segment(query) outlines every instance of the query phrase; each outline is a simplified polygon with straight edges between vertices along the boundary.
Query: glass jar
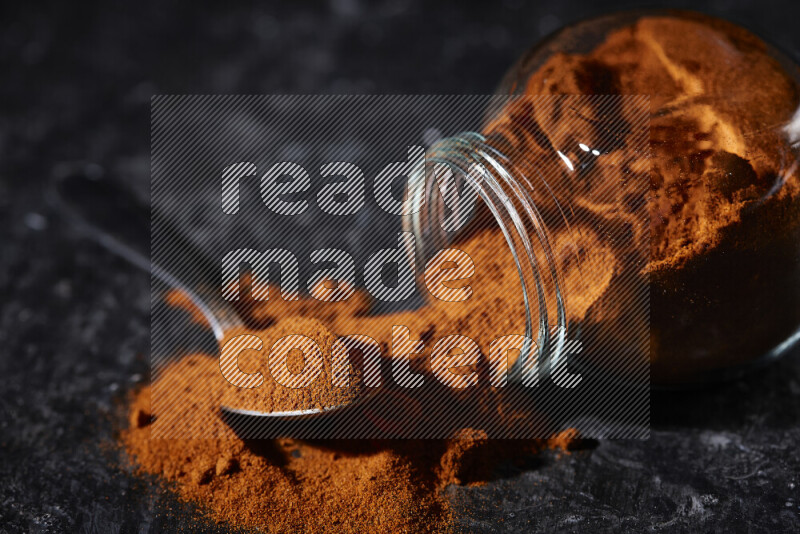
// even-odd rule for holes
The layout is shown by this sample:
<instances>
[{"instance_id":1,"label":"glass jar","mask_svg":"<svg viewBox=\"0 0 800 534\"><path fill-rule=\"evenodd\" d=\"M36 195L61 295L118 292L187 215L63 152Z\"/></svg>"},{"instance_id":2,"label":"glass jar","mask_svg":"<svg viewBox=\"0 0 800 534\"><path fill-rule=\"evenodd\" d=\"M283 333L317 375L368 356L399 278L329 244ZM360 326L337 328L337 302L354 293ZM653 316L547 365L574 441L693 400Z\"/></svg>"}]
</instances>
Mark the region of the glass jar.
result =
<instances>
[{"instance_id":1,"label":"glass jar","mask_svg":"<svg viewBox=\"0 0 800 534\"><path fill-rule=\"evenodd\" d=\"M444 231L440 223L448 209L431 176L431 163L447 163L458 181L473 183L483 201L468 228L495 223L516 261L524 304L526 334L536 342L512 367L519 375L533 355L544 363L544 372L559 373L559 361L568 338L583 340L585 362L625 374L642 370L640 354L649 354L652 383L669 386L702 382L738 375L741 370L784 354L800 340L800 84L800 71L794 62L744 29L727 22L696 13L648 10L607 15L565 28L528 51L505 76L485 116L482 132L463 134L440 141L429 150L428 171L410 191L417 208L407 224L430 253L458 241L470 230ZM634 108L644 105L648 122L633 125ZM646 129L644 146L631 146L642 127ZM489 171L477 179L470 170L474 163ZM629 95L618 98L574 95Z\"/></svg>"}]
</instances>

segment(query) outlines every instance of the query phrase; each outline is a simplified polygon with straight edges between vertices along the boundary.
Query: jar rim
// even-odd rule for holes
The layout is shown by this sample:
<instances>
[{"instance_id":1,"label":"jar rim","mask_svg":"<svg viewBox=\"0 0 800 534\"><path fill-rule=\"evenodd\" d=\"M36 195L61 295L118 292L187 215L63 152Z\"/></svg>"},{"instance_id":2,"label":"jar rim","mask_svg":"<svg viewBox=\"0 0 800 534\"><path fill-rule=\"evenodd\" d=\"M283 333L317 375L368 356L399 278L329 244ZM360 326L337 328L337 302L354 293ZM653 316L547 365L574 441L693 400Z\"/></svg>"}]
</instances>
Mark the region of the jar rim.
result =
<instances>
[{"instance_id":1,"label":"jar rim","mask_svg":"<svg viewBox=\"0 0 800 534\"><path fill-rule=\"evenodd\" d=\"M444 207L444 201L434 175L437 165L443 165L452 171L456 186L475 187L479 199L486 205L505 237L505 241L517 267L525 313L525 344L509 372L509 381L531 386L536 385L540 377L551 375L565 350L567 343L566 297L564 293L561 272L552 250L547 225L529 195L510 159L490 143L484 135L474 132L463 132L438 141L427 151L424 169L409 176L408 192L411 207L409 215L403 219L403 229L412 233L420 245L422 261L450 245L459 232L446 231L441 223ZM408 259L418 262L412 253Z\"/></svg>"}]
</instances>

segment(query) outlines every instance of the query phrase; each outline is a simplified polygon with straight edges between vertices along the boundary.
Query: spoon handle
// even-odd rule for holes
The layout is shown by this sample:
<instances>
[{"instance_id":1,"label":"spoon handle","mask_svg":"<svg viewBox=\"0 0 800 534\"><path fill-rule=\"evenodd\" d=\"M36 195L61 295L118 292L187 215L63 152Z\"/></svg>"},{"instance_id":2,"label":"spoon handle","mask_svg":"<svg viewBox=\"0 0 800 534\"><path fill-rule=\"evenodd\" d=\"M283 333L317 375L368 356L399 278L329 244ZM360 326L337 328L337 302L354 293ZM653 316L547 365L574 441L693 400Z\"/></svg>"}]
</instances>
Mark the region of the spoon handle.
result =
<instances>
[{"instance_id":1,"label":"spoon handle","mask_svg":"<svg viewBox=\"0 0 800 534\"><path fill-rule=\"evenodd\" d=\"M222 338L224 331L241 323L240 318L227 302L222 299L219 284L210 283L199 276L180 277L181 267L190 266L193 273L213 273L219 271L201 251L172 225L164 221L159 221L158 238L167 242L172 250L179 250L181 254L163 254L164 258L157 264L151 261L150 207L138 201L133 193L120 184L108 179L93 179L81 174L71 174L55 181L52 189L53 199L59 210L80 227L86 236L110 251L149 273L154 278L172 288L183 291L204 316L218 340Z\"/></svg>"}]
</instances>

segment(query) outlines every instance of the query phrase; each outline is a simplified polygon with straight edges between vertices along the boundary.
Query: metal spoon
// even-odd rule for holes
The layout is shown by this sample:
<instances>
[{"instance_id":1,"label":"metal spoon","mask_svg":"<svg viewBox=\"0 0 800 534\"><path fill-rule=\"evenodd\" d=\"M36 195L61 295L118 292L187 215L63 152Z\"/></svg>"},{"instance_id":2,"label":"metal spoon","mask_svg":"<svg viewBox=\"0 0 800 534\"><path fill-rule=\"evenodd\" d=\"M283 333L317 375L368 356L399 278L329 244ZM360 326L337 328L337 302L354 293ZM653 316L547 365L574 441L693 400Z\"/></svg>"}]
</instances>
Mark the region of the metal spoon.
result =
<instances>
[{"instance_id":1,"label":"metal spoon","mask_svg":"<svg viewBox=\"0 0 800 534\"><path fill-rule=\"evenodd\" d=\"M119 184L107 179L94 179L81 174L71 174L54 181L49 193L49 200L91 239L110 251L149 273L169 287L184 292L207 321L218 347L226 331L243 325L242 317L220 296L219 287L198 282L188 283L176 274L178 267L177 258L174 264L156 264L150 261L150 208L136 201L134 195ZM259 421L267 420L288 423L287 430L301 431L299 423L307 423L323 415L328 416L355 403L345 404L321 408L290 411L266 412L238 409L225 406L220 407L222 417L234 430L252 434ZM207 257L173 227L162 223L159 227L160 239L167 239L176 247L181 249L180 264L191 265L193 270L209 273L217 271ZM264 429L268 434L275 429Z\"/></svg>"}]
</instances>

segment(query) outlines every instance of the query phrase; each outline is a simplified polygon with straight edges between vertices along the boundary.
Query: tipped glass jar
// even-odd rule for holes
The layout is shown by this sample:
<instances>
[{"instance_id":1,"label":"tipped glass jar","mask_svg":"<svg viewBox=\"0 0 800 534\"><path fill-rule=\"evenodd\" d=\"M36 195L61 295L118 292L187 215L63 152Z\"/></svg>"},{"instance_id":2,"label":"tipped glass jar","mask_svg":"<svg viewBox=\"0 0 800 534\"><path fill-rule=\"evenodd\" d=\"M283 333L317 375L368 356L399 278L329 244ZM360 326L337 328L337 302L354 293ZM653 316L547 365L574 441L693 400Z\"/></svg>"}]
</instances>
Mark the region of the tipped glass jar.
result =
<instances>
[{"instance_id":1,"label":"tipped glass jar","mask_svg":"<svg viewBox=\"0 0 800 534\"><path fill-rule=\"evenodd\" d=\"M457 178L469 181L471 163L490 169L490 178L476 181L483 203L469 228L493 221L516 260L526 312L526 331L536 342L532 349L549 370L557 363L565 332L583 340L585 361L624 373L642 367L631 363L634 354L649 352L652 381L658 385L688 384L735 376L743 369L786 353L800 338L800 110L800 72L794 62L741 27L705 15L683 12L639 11L605 16L567 27L530 50L506 75L497 93L511 96L488 108L482 132L444 139L432 148L429 159L462 169ZM438 227L446 205L434 186L415 188L421 208L408 224L431 251L463 238L468 231L447 234ZM573 95L629 95L623 97Z\"/></svg>"}]
</instances>

